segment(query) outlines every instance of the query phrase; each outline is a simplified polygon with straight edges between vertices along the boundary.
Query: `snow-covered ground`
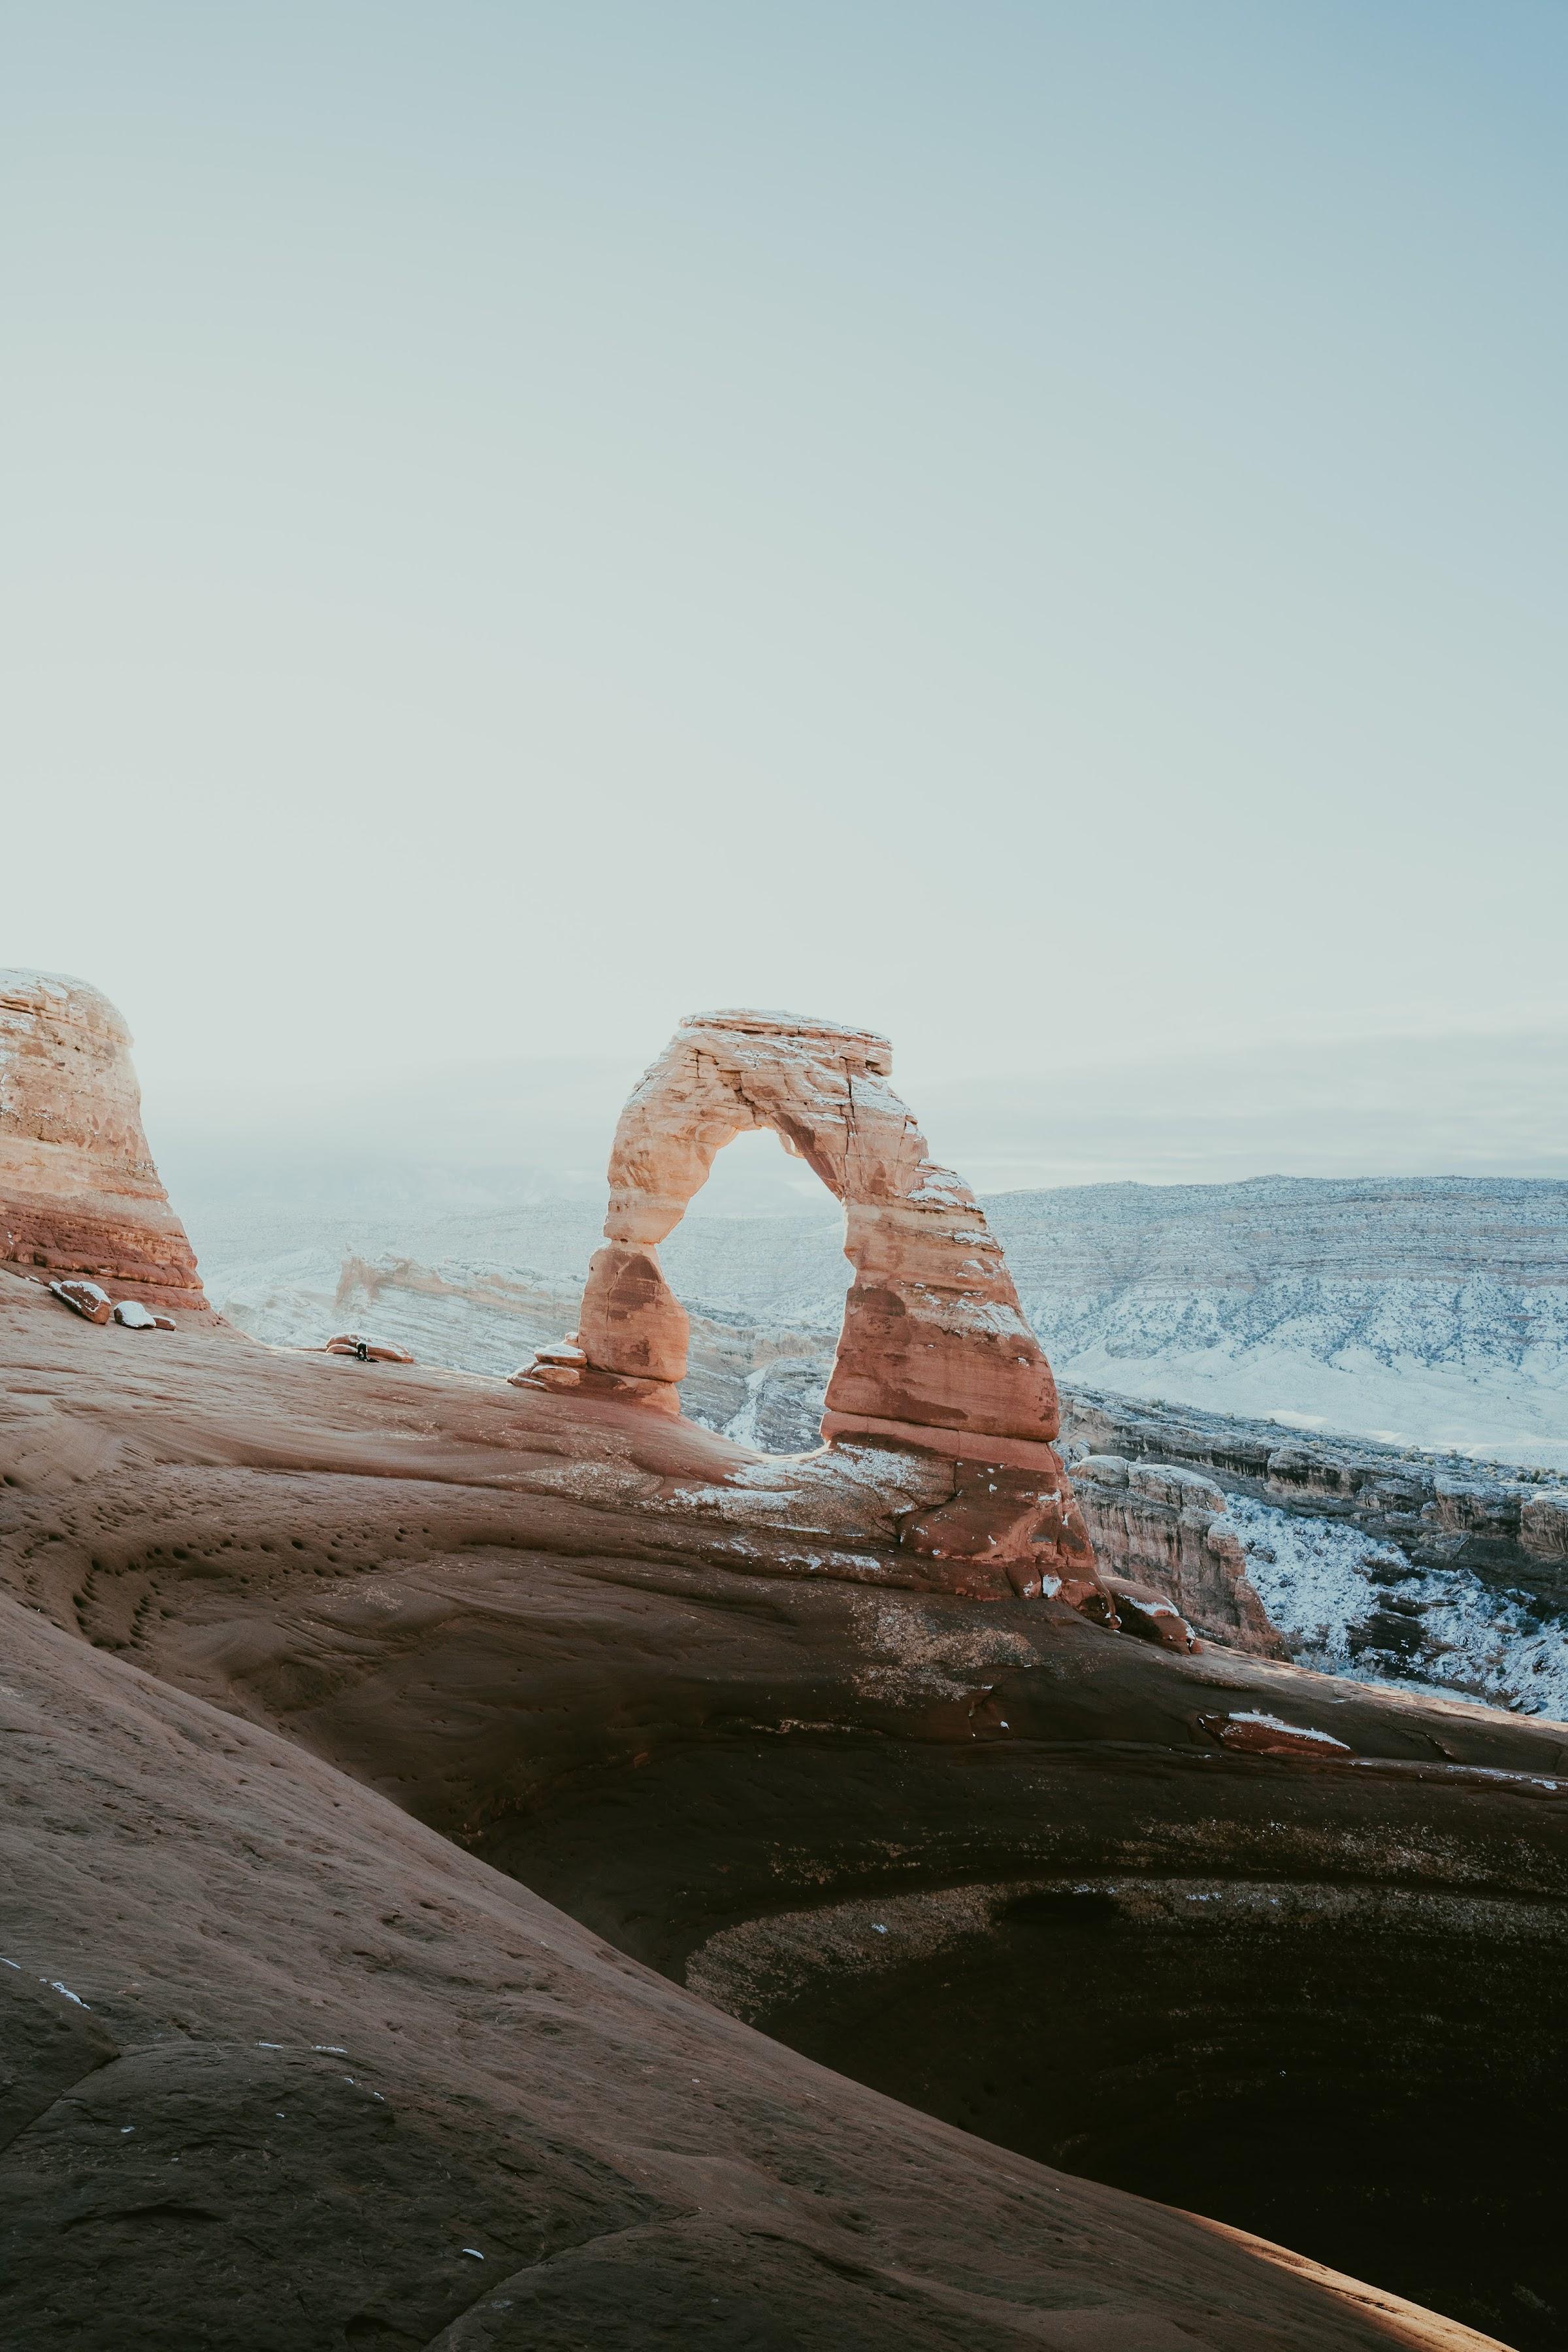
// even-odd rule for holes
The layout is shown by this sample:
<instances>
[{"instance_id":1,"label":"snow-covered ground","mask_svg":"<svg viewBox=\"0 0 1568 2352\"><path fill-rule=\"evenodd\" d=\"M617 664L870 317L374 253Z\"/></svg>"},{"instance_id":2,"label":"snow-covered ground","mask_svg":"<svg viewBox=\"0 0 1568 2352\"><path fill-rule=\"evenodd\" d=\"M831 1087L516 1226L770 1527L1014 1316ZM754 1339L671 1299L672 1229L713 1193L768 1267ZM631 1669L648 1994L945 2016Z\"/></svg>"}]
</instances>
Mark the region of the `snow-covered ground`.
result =
<instances>
[{"instance_id":1,"label":"snow-covered ground","mask_svg":"<svg viewBox=\"0 0 1568 2352\"><path fill-rule=\"evenodd\" d=\"M1325 1518L1294 1515L1235 1494L1227 1500L1227 1516L1242 1530L1250 1580L1296 1662L1327 1673L1472 1697L1518 1712L1568 1719L1568 1622L1531 1605L1529 1595L1502 1592L1469 1570L1417 1568L1396 1548Z\"/></svg>"}]
</instances>

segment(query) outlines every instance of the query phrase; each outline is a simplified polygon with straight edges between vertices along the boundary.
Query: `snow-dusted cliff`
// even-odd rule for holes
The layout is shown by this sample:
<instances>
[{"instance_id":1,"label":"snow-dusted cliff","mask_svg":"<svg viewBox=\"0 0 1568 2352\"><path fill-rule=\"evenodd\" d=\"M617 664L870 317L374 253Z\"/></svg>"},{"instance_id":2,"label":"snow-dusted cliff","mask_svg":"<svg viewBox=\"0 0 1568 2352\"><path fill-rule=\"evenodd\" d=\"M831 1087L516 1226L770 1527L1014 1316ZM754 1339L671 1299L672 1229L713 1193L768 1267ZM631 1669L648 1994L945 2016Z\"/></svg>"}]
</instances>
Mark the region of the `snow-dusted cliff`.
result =
<instances>
[{"instance_id":1,"label":"snow-dusted cliff","mask_svg":"<svg viewBox=\"0 0 1568 2352\"><path fill-rule=\"evenodd\" d=\"M1063 1377L1123 1391L1447 1450L1568 1466L1568 1183L1549 1180L1449 1179L1331 1181L1270 1178L1227 1186L1108 1186L993 1196L984 1205L1010 1258L1026 1308Z\"/></svg>"}]
</instances>

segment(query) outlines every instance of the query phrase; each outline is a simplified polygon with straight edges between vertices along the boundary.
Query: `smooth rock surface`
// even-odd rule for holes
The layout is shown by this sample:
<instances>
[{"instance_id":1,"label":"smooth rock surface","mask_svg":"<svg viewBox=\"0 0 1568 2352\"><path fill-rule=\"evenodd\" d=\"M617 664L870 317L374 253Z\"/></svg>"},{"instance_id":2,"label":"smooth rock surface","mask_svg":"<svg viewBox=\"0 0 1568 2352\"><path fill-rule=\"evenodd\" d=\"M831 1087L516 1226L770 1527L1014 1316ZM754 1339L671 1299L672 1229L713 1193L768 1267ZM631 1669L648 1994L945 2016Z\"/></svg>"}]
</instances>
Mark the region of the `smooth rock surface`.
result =
<instances>
[{"instance_id":1,"label":"smooth rock surface","mask_svg":"<svg viewBox=\"0 0 1568 2352\"><path fill-rule=\"evenodd\" d=\"M0 1279L1 1761L7 1958L26 1982L17 2136L0 2158L0 2338L21 2352L325 2352L346 2342L540 2352L707 2343L726 2352L1047 2345L1128 2352L1475 2346L1467 2326L1546 2352L1567 2291L1551 2119L1563 2095L1568 1728L1347 1685L1207 1645L1194 1656L1108 1631L1046 1598L972 1601L912 1587L904 1521L940 1508L952 1466L865 1447L780 1465L680 1421L439 1370L272 1352L210 1325L160 1342L71 1320L34 1286ZM102 2040L56 2043L73 1993Z\"/></svg>"}]
</instances>

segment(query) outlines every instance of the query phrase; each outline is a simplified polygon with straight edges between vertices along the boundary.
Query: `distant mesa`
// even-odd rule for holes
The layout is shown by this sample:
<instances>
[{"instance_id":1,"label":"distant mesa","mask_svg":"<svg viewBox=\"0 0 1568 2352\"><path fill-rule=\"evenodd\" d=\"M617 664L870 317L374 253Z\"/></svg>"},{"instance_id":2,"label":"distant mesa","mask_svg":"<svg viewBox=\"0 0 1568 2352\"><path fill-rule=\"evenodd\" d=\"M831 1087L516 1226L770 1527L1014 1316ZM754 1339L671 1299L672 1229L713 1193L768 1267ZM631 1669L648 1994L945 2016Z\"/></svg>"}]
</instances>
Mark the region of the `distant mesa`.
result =
<instances>
[{"instance_id":1,"label":"distant mesa","mask_svg":"<svg viewBox=\"0 0 1568 2352\"><path fill-rule=\"evenodd\" d=\"M183 1226L170 1206L143 1132L128 1030L120 1013L99 991L78 980L22 970L0 971L0 1265L36 1277L105 1286L114 1296L155 1309L208 1310L194 1255Z\"/></svg>"}]
</instances>

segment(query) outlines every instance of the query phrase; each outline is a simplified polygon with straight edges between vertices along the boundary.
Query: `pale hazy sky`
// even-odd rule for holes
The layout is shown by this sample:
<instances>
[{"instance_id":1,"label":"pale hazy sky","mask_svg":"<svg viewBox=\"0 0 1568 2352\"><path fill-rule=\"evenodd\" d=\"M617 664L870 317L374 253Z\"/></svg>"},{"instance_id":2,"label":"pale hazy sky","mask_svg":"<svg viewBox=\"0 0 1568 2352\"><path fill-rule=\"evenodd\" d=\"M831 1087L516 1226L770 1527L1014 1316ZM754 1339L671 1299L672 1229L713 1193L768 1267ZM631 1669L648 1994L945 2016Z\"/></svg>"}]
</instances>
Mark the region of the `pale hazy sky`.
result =
<instances>
[{"instance_id":1,"label":"pale hazy sky","mask_svg":"<svg viewBox=\"0 0 1568 2352\"><path fill-rule=\"evenodd\" d=\"M11 6L0 82L5 919L0 961L79 972L123 1006L150 1097L173 1100L206 1072L374 1076L459 1056L651 1054L685 1009L750 1001L866 1021L894 1034L906 1079L1389 1033L1568 1028L1564 623L1568 11L1558 0L979 0L274 1Z\"/></svg>"}]
</instances>

